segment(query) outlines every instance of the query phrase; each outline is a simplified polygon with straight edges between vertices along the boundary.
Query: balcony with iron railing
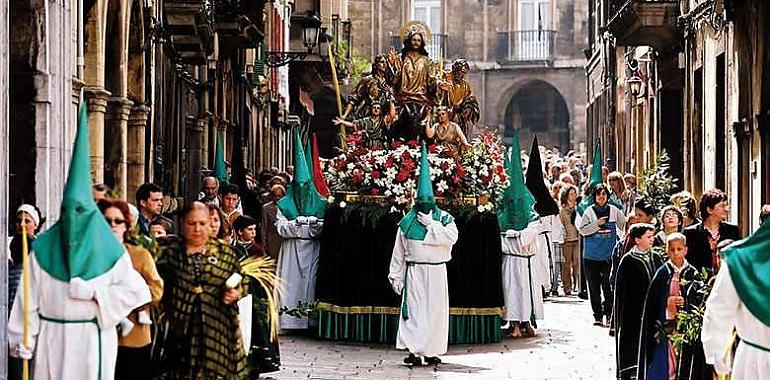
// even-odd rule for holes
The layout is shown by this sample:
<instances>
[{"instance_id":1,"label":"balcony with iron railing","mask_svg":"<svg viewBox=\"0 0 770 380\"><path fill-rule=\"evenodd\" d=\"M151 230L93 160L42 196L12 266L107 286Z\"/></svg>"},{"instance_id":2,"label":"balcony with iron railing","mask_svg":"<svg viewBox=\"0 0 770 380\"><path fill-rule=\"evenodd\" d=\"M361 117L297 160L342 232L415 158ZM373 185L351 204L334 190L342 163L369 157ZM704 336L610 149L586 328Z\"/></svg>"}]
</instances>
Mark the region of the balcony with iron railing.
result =
<instances>
[{"instance_id":1,"label":"balcony with iron railing","mask_svg":"<svg viewBox=\"0 0 770 380\"><path fill-rule=\"evenodd\" d=\"M497 47L498 47L496 58L501 61L518 62L545 61L552 61L554 58L554 44L556 31L550 30L522 30L520 31L506 31L497 33L498 41Z\"/></svg>"},{"instance_id":2,"label":"balcony with iron railing","mask_svg":"<svg viewBox=\"0 0 770 380\"><path fill-rule=\"evenodd\" d=\"M647 45L659 48L669 45L677 40L676 23L680 13L679 0L609 0L609 20L606 28L616 37L618 45L633 46Z\"/></svg>"},{"instance_id":3,"label":"balcony with iron railing","mask_svg":"<svg viewBox=\"0 0 770 380\"><path fill-rule=\"evenodd\" d=\"M443 34L432 34L430 39L425 47L431 59L437 61L441 59L447 60L447 35ZM401 51L403 48L403 42L397 34L390 37L390 45L394 47L397 51Z\"/></svg>"}]
</instances>

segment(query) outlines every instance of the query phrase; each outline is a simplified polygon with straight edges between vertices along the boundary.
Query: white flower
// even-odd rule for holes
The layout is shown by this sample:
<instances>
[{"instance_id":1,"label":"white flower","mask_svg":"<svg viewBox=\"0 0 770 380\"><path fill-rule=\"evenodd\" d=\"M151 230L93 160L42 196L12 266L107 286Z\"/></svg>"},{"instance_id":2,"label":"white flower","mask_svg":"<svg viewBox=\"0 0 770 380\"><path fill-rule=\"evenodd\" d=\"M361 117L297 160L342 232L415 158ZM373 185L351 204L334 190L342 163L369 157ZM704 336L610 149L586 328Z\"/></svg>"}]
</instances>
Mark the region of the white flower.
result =
<instances>
[{"instance_id":1,"label":"white flower","mask_svg":"<svg viewBox=\"0 0 770 380\"><path fill-rule=\"evenodd\" d=\"M391 206L390 211L390 213L397 213L398 211L398 210L395 206Z\"/></svg>"},{"instance_id":2,"label":"white flower","mask_svg":"<svg viewBox=\"0 0 770 380\"><path fill-rule=\"evenodd\" d=\"M326 200L330 203L334 203L335 199L333 195L329 195L328 199Z\"/></svg>"},{"instance_id":3,"label":"white flower","mask_svg":"<svg viewBox=\"0 0 770 380\"><path fill-rule=\"evenodd\" d=\"M347 204L346 203L345 201L341 201L339 205L341 208L345 208Z\"/></svg>"},{"instance_id":4,"label":"white flower","mask_svg":"<svg viewBox=\"0 0 770 380\"><path fill-rule=\"evenodd\" d=\"M480 214L481 213L485 211L485 207L483 205L479 205L477 208L477 210Z\"/></svg>"}]
</instances>

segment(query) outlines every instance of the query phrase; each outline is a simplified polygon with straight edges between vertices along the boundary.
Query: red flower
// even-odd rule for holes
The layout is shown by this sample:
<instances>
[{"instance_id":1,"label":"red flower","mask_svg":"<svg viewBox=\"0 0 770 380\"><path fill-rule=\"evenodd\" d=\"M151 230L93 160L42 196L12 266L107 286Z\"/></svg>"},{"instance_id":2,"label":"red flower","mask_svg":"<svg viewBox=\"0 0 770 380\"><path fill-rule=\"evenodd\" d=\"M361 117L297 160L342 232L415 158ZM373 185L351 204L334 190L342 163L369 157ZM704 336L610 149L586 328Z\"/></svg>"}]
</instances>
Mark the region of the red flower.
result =
<instances>
[{"instance_id":1,"label":"red flower","mask_svg":"<svg viewBox=\"0 0 770 380\"><path fill-rule=\"evenodd\" d=\"M396 182L402 182L406 181L409 177L409 171L407 171L403 169L401 169L396 176L395 179Z\"/></svg>"},{"instance_id":2,"label":"red flower","mask_svg":"<svg viewBox=\"0 0 770 380\"><path fill-rule=\"evenodd\" d=\"M431 144L427 146L427 148L428 152L433 154L437 153L437 146L435 144Z\"/></svg>"},{"instance_id":3,"label":"red flower","mask_svg":"<svg viewBox=\"0 0 770 380\"><path fill-rule=\"evenodd\" d=\"M378 195L379 193L379 189L377 188L371 188L370 192L372 196L373 195Z\"/></svg>"},{"instance_id":4,"label":"red flower","mask_svg":"<svg viewBox=\"0 0 770 380\"><path fill-rule=\"evenodd\" d=\"M371 175L373 179L377 179L381 178L381 172L377 171L373 171L371 174Z\"/></svg>"},{"instance_id":5,"label":"red flower","mask_svg":"<svg viewBox=\"0 0 770 380\"><path fill-rule=\"evenodd\" d=\"M450 164L447 162L443 162L440 167L442 171L446 171L450 169Z\"/></svg>"},{"instance_id":6,"label":"red flower","mask_svg":"<svg viewBox=\"0 0 770 380\"><path fill-rule=\"evenodd\" d=\"M357 185L363 182L364 178L364 173L358 170L354 170L352 177L351 175L351 180L353 185Z\"/></svg>"}]
</instances>

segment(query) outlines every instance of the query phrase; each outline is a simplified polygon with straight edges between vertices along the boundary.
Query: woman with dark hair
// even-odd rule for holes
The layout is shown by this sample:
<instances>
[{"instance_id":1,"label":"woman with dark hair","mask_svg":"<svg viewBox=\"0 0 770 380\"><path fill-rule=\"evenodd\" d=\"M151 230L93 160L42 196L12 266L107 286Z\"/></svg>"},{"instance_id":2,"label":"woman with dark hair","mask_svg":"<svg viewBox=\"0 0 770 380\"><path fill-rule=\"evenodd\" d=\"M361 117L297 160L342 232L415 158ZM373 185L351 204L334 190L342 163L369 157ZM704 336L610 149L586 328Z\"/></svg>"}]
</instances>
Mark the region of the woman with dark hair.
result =
<instances>
[{"instance_id":1,"label":"woman with dark hair","mask_svg":"<svg viewBox=\"0 0 770 380\"><path fill-rule=\"evenodd\" d=\"M151 307L159 303L163 292L163 281L160 277L151 254L143 247L126 244L125 239L132 221L132 217L127 203L121 200L104 198L98 201L97 205L118 241L124 245L128 253L134 268L143 278L150 290L151 298L150 303L134 310L119 324L119 331L118 350L115 375L117 380L148 379L152 377L149 364L151 359L151 323L149 311Z\"/></svg>"},{"instance_id":2,"label":"woman with dark hair","mask_svg":"<svg viewBox=\"0 0 770 380\"><path fill-rule=\"evenodd\" d=\"M231 247L221 240L212 237L210 208L200 202L191 202L180 211L181 237L164 240L158 268L165 281L165 290L162 302L166 320L160 324L167 330L161 362L161 375L163 379L175 380L192 379L224 379L241 380L247 377L246 360L239 322L237 302L248 289L240 280L241 267Z\"/></svg>"},{"instance_id":3,"label":"woman with dark hair","mask_svg":"<svg viewBox=\"0 0 770 380\"><path fill-rule=\"evenodd\" d=\"M225 216L222 210L218 206L208 203L206 205L208 209L209 213L210 221L209 225L210 229L210 234L212 238L223 240L225 243L230 244L232 241L232 231L228 230L226 223L222 222L225 220Z\"/></svg>"},{"instance_id":4,"label":"woman with dark hair","mask_svg":"<svg viewBox=\"0 0 770 380\"><path fill-rule=\"evenodd\" d=\"M576 208L577 202L578 190L576 186L564 184L560 192L560 212L559 216L564 230L564 242L562 246L562 251L564 260L561 275L565 296L570 296L573 289L578 290L580 282L580 273L579 234L575 224L577 216Z\"/></svg>"},{"instance_id":5,"label":"woman with dark hair","mask_svg":"<svg viewBox=\"0 0 770 380\"><path fill-rule=\"evenodd\" d=\"M666 242L669 235L675 232L681 232L683 227L683 215L679 208L670 204L669 206L664 207L660 214L661 223L660 224L660 231L655 235L654 244L655 247L659 247L665 249Z\"/></svg>"},{"instance_id":6,"label":"woman with dark hair","mask_svg":"<svg viewBox=\"0 0 770 380\"><path fill-rule=\"evenodd\" d=\"M742 238L738 226L726 222L729 212L729 208L727 195L719 189L710 189L703 194L699 205L702 221L692 226L685 228L683 232L686 238L688 261L700 272L705 268L710 275L715 274L719 269L721 259L718 254L718 244L722 241L727 239L738 240Z\"/></svg>"},{"instance_id":7,"label":"woman with dark hair","mask_svg":"<svg viewBox=\"0 0 770 380\"><path fill-rule=\"evenodd\" d=\"M594 187L593 196L593 205L586 209L577 225L580 233L584 238L584 267L587 278L590 298L596 326L606 326L602 317L606 317L608 324L613 308L613 299L610 282L612 250L625 229L626 217L620 209L608 203L610 195L608 188L602 183Z\"/></svg>"}]
</instances>

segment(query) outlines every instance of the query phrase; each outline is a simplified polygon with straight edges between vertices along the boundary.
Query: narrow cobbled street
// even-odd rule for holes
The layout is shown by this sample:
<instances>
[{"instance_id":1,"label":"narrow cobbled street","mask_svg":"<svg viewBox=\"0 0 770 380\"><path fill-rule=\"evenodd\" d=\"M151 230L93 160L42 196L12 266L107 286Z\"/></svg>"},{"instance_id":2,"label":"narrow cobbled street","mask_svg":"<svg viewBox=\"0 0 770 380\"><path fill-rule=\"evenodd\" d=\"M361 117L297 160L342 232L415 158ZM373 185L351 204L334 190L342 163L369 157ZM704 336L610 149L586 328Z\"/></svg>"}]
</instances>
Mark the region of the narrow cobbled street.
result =
<instances>
[{"instance_id":1,"label":"narrow cobbled street","mask_svg":"<svg viewBox=\"0 0 770 380\"><path fill-rule=\"evenodd\" d=\"M411 369L401 363L405 354L390 346L380 345L365 345L328 342L306 337L284 336L281 341L282 371L265 376L269 379L390 379L508 379L535 380L590 379L601 380L614 378L614 341L608 334L607 328L593 326L589 303L574 297L548 298L545 304L546 317L539 327L537 338L515 339L505 338L501 343L484 345L451 345L447 354L442 357L443 363L436 367L431 366Z\"/></svg>"}]
</instances>

